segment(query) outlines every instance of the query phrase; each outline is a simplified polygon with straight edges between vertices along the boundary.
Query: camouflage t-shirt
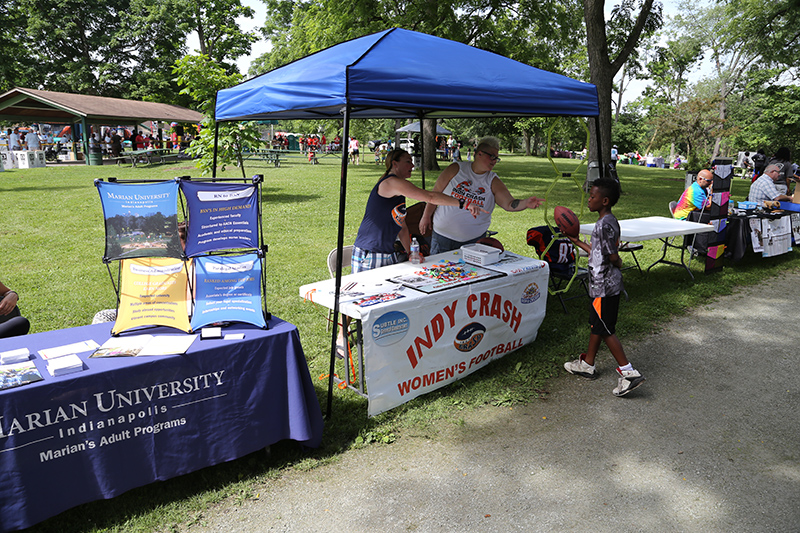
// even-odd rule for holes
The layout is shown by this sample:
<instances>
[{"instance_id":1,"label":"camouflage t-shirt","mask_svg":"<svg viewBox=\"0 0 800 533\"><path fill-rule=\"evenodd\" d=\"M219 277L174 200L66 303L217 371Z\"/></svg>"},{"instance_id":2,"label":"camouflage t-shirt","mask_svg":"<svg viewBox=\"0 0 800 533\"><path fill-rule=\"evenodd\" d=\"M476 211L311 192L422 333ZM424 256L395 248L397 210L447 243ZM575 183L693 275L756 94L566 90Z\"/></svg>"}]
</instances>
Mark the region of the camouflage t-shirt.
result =
<instances>
[{"instance_id":1,"label":"camouflage t-shirt","mask_svg":"<svg viewBox=\"0 0 800 533\"><path fill-rule=\"evenodd\" d=\"M590 275L590 283L589 292L591 297L600 297L613 296L622 292L623 286L621 271L609 262L608 256L618 252L620 233L619 223L613 214L609 213L598 220L592 232L591 239L591 249L588 260L588 267Z\"/></svg>"}]
</instances>

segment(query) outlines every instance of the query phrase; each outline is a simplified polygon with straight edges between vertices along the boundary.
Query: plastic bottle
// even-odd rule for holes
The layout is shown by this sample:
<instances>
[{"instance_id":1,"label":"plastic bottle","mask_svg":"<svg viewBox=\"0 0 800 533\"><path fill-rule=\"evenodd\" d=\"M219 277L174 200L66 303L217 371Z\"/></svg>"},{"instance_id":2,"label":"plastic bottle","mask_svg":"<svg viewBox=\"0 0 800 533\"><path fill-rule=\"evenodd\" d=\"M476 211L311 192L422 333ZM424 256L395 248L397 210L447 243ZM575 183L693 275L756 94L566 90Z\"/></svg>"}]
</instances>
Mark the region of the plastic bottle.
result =
<instances>
[{"instance_id":1,"label":"plastic bottle","mask_svg":"<svg viewBox=\"0 0 800 533\"><path fill-rule=\"evenodd\" d=\"M413 238L411 243L409 257L409 261L413 264L422 264L423 260L420 250L419 244L416 238Z\"/></svg>"}]
</instances>

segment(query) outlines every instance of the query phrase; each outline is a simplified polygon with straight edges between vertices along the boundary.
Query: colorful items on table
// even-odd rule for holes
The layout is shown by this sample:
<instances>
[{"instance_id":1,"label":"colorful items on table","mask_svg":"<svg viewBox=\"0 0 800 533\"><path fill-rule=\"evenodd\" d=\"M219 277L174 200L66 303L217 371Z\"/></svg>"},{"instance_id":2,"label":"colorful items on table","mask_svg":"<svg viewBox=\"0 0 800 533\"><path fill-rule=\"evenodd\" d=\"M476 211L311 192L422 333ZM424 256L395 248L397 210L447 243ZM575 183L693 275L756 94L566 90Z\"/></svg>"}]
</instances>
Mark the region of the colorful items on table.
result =
<instances>
[{"instance_id":1,"label":"colorful items on table","mask_svg":"<svg viewBox=\"0 0 800 533\"><path fill-rule=\"evenodd\" d=\"M417 275L430 278L440 283L448 283L456 281L463 281L478 277L478 273L475 269L468 267L464 261L455 262L449 261L444 261L416 272Z\"/></svg>"}]
</instances>

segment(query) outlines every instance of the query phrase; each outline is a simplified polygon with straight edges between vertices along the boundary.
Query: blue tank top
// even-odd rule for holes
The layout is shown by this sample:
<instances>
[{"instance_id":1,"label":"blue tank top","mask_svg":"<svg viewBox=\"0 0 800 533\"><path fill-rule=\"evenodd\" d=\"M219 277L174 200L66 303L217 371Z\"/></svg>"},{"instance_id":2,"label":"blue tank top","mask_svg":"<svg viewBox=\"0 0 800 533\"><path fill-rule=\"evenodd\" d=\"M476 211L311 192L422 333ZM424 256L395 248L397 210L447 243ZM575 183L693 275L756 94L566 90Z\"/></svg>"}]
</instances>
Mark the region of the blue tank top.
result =
<instances>
[{"instance_id":1,"label":"blue tank top","mask_svg":"<svg viewBox=\"0 0 800 533\"><path fill-rule=\"evenodd\" d=\"M354 243L356 247L369 252L394 253L394 243L397 238L406 215L405 196L394 196L386 199L377 192L381 183L387 178L395 175L389 174L379 180L372 190L368 199L364 216Z\"/></svg>"}]
</instances>

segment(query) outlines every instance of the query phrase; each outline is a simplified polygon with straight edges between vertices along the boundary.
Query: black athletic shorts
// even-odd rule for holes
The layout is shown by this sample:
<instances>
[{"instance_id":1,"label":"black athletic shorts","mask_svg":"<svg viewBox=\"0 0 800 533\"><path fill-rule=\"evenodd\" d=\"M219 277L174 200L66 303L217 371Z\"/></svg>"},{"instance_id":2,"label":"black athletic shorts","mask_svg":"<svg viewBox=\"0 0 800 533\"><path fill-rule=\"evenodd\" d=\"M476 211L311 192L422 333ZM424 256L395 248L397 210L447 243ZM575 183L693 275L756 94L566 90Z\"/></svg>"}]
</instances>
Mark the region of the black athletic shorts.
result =
<instances>
[{"instance_id":1,"label":"black athletic shorts","mask_svg":"<svg viewBox=\"0 0 800 533\"><path fill-rule=\"evenodd\" d=\"M615 334L615 330L619 308L620 294L610 296L592 298L590 305L591 309L589 322L592 334L596 334L602 337L609 336Z\"/></svg>"}]
</instances>

